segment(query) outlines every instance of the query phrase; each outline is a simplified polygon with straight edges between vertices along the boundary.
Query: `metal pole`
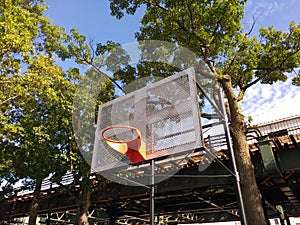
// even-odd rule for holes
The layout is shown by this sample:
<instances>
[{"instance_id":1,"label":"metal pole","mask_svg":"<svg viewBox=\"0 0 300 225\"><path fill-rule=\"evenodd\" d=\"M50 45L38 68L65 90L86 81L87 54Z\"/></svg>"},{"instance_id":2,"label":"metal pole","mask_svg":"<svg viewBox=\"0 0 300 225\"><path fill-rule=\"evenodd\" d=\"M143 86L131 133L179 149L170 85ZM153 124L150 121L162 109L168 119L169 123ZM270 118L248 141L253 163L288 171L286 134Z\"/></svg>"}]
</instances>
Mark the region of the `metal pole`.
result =
<instances>
[{"instance_id":1,"label":"metal pole","mask_svg":"<svg viewBox=\"0 0 300 225\"><path fill-rule=\"evenodd\" d=\"M52 204L51 197L50 197L48 206L49 208L48 215L47 216L46 225L50 225L51 223L52 209ZM50 184L50 195L52 192L52 181Z\"/></svg>"},{"instance_id":2,"label":"metal pole","mask_svg":"<svg viewBox=\"0 0 300 225\"><path fill-rule=\"evenodd\" d=\"M155 201L154 197L155 193L155 161L153 158L150 162L150 197L150 225L154 225L155 224L154 219L155 221ZM152 124L151 129L152 150L154 150L154 124Z\"/></svg>"},{"instance_id":3,"label":"metal pole","mask_svg":"<svg viewBox=\"0 0 300 225\"><path fill-rule=\"evenodd\" d=\"M237 194L239 205L240 216L241 224L243 225L247 225L247 221L246 217L244 204L242 192L241 187L239 172L238 173L236 162L234 151L232 146L230 133L229 129L228 122L227 114L225 109L224 96L222 91L221 88L219 88L220 98L223 116L224 116L224 125L225 133L228 149L230 153L232 160L233 172L235 175L235 185L237 190Z\"/></svg>"},{"instance_id":4,"label":"metal pole","mask_svg":"<svg viewBox=\"0 0 300 225\"><path fill-rule=\"evenodd\" d=\"M285 218L286 222L287 225L291 225L291 223L289 217L287 217Z\"/></svg>"},{"instance_id":5,"label":"metal pole","mask_svg":"<svg viewBox=\"0 0 300 225\"><path fill-rule=\"evenodd\" d=\"M150 191L150 225L154 225L155 215L155 201L154 197L155 193L155 184L154 175L155 169L154 171L155 166L155 162L153 158L150 163L151 174Z\"/></svg>"}]
</instances>

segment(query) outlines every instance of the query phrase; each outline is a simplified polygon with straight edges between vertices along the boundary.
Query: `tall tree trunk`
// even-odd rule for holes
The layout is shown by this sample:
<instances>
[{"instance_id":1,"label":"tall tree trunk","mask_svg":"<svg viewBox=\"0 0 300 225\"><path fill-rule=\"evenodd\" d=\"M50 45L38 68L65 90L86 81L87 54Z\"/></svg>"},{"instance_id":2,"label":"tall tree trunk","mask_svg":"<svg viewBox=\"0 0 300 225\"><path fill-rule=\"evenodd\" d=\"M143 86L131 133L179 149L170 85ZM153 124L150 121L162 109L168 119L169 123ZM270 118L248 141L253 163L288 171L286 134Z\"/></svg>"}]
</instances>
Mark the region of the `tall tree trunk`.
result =
<instances>
[{"instance_id":1,"label":"tall tree trunk","mask_svg":"<svg viewBox=\"0 0 300 225\"><path fill-rule=\"evenodd\" d=\"M233 144L233 148L235 153L237 168L240 174L241 186L241 191L243 196L245 211L246 216L248 225L267 225L266 219L264 213L261 194L258 188L255 177L254 167L252 163L249 148L247 141L246 134L246 126L245 122L244 117L240 112L238 102L235 95L232 87L231 80L230 76L225 75L221 82L226 96L228 101L230 113L230 130L232 138Z\"/></svg>"},{"instance_id":2,"label":"tall tree trunk","mask_svg":"<svg viewBox=\"0 0 300 225\"><path fill-rule=\"evenodd\" d=\"M36 180L35 189L33 195L31 208L30 212L28 225L36 225L36 221L38 213L39 206L40 192L41 192L42 180L43 179L39 178L37 179Z\"/></svg>"},{"instance_id":3,"label":"tall tree trunk","mask_svg":"<svg viewBox=\"0 0 300 225\"><path fill-rule=\"evenodd\" d=\"M82 189L80 195L80 199L78 202L77 214L78 216L78 225L87 225L89 224L88 219L88 212L90 204L91 188L91 183L89 177L89 173L87 176L83 178L82 183Z\"/></svg>"}]
</instances>

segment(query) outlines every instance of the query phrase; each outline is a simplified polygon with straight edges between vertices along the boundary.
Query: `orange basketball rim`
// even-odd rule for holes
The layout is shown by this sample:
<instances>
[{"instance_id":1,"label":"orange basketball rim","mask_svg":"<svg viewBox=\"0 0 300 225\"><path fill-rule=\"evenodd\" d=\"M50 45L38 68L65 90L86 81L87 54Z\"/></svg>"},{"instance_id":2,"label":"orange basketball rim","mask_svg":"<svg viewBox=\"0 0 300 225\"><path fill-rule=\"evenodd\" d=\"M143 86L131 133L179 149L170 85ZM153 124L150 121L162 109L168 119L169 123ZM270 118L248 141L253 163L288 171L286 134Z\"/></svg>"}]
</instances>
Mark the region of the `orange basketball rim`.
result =
<instances>
[{"instance_id":1,"label":"orange basketball rim","mask_svg":"<svg viewBox=\"0 0 300 225\"><path fill-rule=\"evenodd\" d=\"M102 137L111 148L127 156L133 164L141 162L146 160L146 146L144 142L142 141L141 136L141 132L137 128L130 126L123 126L120 125L116 126L110 126L106 128L102 131ZM121 141L108 138L105 134L108 130L115 129L124 129L122 128L126 128L134 131L137 135L136 137L130 140L123 140Z\"/></svg>"}]
</instances>

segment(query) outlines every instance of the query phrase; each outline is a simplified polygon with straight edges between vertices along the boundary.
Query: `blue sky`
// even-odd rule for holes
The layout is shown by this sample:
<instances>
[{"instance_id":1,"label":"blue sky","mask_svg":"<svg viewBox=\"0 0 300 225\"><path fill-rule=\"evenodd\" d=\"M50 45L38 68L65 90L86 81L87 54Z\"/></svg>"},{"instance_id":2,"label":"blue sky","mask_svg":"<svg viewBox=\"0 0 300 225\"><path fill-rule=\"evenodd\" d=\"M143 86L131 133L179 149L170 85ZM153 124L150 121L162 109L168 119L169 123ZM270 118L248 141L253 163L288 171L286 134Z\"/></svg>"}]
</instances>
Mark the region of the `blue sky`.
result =
<instances>
[{"instance_id":1,"label":"blue sky","mask_svg":"<svg viewBox=\"0 0 300 225\"><path fill-rule=\"evenodd\" d=\"M51 19L53 23L65 27L67 31L74 27L82 34L93 40L97 43L98 42L104 43L109 40L113 40L122 44L135 41L134 34L139 29L139 19L141 16L141 9L138 14L134 16L125 16L122 20L118 20L114 17L110 15L109 2L108 0L46 0L46 3L49 7L47 14Z\"/></svg>"},{"instance_id":2,"label":"blue sky","mask_svg":"<svg viewBox=\"0 0 300 225\"><path fill-rule=\"evenodd\" d=\"M135 41L134 34L139 28L139 20L142 15L142 10L139 10L137 14L133 16L125 16L122 20L118 20L110 15L109 3L108 0L46 0L46 3L49 7L47 14L51 19L54 24L65 27L67 31L74 27L78 28L79 32L91 39L96 43L105 43L108 39L122 44L126 44ZM242 107L246 115L251 115L254 119L254 123L260 123L300 114L300 87L291 87L291 81L284 83L278 83L272 86L268 85L257 85L247 91L243 106ZM245 28L252 22L253 15L257 18L257 26L255 27L274 25L276 29L287 30L290 21L300 23L300 0L249 0L246 6L246 18L242 21Z\"/></svg>"},{"instance_id":3,"label":"blue sky","mask_svg":"<svg viewBox=\"0 0 300 225\"><path fill-rule=\"evenodd\" d=\"M242 106L245 115L249 115L253 117L255 123L262 123L300 114L300 87L292 86L290 78L287 82L278 82L273 85L265 85L257 84L249 89L246 93ZM300 21L300 0L280 0L276 1L272 0L253 0L248 2L246 13L251 19L251 15L260 15L257 24L260 26L268 26L273 25L277 29L287 30L291 20L298 24Z\"/></svg>"},{"instance_id":4,"label":"blue sky","mask_svg":"<svg viewBox=\"0 0 300 225\"><path fill-rule=\"evenodd\" d=\"M114 17L110 15L109 2L108 0L56 0L46 0L46 3L49 7L47 14L54 23L64 27L68 30L75 27L83 34L92 39L99 42L105 42L108 40L112 40L124 44L135 40L134 37L134 32L138 31L139 25L139 20L142 15L142 10L138 10L138 13L133 16L126 16L120 20L115 19ZM246 18L244 22L245 27L248 22L252 22L252 16L258 17L257 27L261 25L266 26L274 24L276 29L286 29L290 21L293 20L298 23L300 19L299 13L300 7L300 0L249 0L246 6Z\"/></svg>"}]
</instances>

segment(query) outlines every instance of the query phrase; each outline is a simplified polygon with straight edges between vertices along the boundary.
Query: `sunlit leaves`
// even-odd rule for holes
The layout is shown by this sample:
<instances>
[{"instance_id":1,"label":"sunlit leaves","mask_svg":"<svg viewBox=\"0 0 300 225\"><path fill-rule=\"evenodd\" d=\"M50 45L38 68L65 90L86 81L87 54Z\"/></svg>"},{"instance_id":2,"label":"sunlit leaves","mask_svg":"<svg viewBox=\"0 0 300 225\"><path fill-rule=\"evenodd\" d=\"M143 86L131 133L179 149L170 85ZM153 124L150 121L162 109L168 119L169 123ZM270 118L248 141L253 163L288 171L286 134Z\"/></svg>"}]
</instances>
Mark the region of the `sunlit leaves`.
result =
<instances>
[{"instance_id":1,"label":"sunlit leaves","mask_svg":"<svg viewBox=\"0 0 300 225\"><path fill-rule=\"evenodd\" d=\"M66 171L68 162L60 159L59 155L66 155L71 144L72 131L71 122L72 98L75 88L74 82L77 78L63 72L61 67L56 65L56 56L70 56L66 47L67 35L62 28L52 25L47 17L42 16L46 7L42 1L3 0L0 4L0 92L0 130L1 154L0 162L3 163L0 172L0 176L11 177L12 173L16 179L27 177L32 179L43 178L54 172Z\"/></svg>"},{"instance_id":2,"label":"sunlit leaves","mask_svg":"<svg viewBox=\"0 0 300 225\"><path fill-rule=\"evenodd\" d=\"M253 84L259 82L271 84L277 81L285 81L287 77L286 75L299 66L299 45L300 41L299 32L299 24L291 23L289 31L285 32L276 30L272 27L268 28L261 28L259 36L252 36L251 32L249 33L244 32L241 25L241 20L244 14L244 5L247 1L227 1L195 0L173 1L169 0L163 1L142 1L120 0L110 0L112 12L117 18L121 18L125 13L132 14L125 9L129 7L135 10L142 5L146 6L145 13L141 20L140 32L135 35L139 40L150 39L154 39L164 40L177 43L192 50L201 57L213 73L221 79L225 73L232 77L232 85L243 92Z\"/></svg>"},{"instance_id":3,"label":"sunlit leaves","mask_svg":"<svg viewBox=\"0 0 300 225\"><path fill-rule=\"evenodd\" d=\"M260 28L261 43L263 50L258 58L259 60L258 67L256 73L256 77L262 77L262 82L271 84L279 80L284 82L287 78L286 73L289 73L293 71L293 69L298 67L300 62L300 47L299 43L300 37L299 33L300 31L300 23L297 28L295 23L292 22L288 32L279 31L274 29L273 27L265 28Z\"/></svg>"}]
</instances>

